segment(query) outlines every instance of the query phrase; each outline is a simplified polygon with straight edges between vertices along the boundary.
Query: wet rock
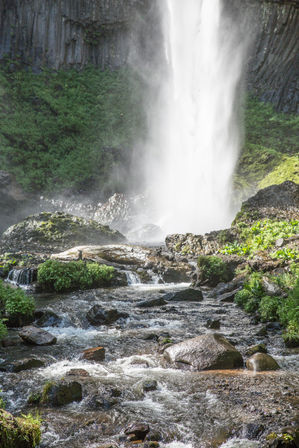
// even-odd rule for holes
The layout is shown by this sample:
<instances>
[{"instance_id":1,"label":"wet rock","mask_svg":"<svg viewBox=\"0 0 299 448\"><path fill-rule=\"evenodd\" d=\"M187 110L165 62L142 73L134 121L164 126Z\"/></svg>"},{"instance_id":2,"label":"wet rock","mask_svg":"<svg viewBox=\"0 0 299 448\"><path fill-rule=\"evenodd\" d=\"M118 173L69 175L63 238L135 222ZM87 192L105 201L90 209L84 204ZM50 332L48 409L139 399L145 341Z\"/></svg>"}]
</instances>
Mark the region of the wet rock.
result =
<instances>
[{"instance_id":1,"label":"wet rock","mask_svg":"<svg viewBox=\"0 0 299 448\"><path fill-rule=\"evenodd\" d=\"M120 233L98 223L98 222L60 212L52 213L45 212L38 215L33 215L28 217L22 221L8 228L3 234L1 242L2 247L11 250L19 250L40 251L48 252L60 250L64 250L70 247L87 244L99 244L120 243L125 241L125 237Z\"/></svg>"},{"instance_id":2,"label":"wet rock","mask_svg":"<svg viewBox=\"0 0 299 448\"><path fill-rule=\"evenodd\" d=\"M174 301L172 302L180 301L199 302L203 300L203 295L201 291L201 290L193 288L190 288L180 291L173 292L165 294L163 297L164 300L169 302Z\"/></svg>"},{"instance_id":3,"label":"wet rock","mask_svg":"<svg viewBox=\"0 0 299 448\"><path fill-rule=\"evenodd\" d=\"M188 274L188 270L187 270L185 265L181 265L180 267L179 263L176 267L165 267L161 272L162 277L164 282L167 283L179 283L188 282L190 278Z\"/></svg>"},{"instance_id":4,"label":"wet rock","mask_svg":"<svg viewBox=\"0 0 299 448\"><path fill-rule=\"evenodd\" d=\"M127 436L131 436L131 435L135 436L135 440L141 440L143 441L148 433L149 433L150 429L148 424L139 422L135 422L137 423L133 423L126 428L125 431L124 431Z\"/></svg>"},{"instance_id":5,"label":"wet rock","mask_svg":"<svg viewBox=\"0 0 299 448\"><path fill-rule=\"evenodd\" d=\"M1 340L1 345L4 347L10 347L17 346L21 344L22 344L22 340L17 334L16 336L8 337L5 338Z\"/></svg>"},{"instance_id":6,"label":"wet rock","mask_svg":"<svg viewBox=\"0 0 299 448\"><path fill-rule=\"evenodd\" d=\"M232 369L244 366L243 365L243 360L241 355L223 336L216 334L208 334L199 336L168 347L164 352L164 356L167 361L175 364L179 368L188 368L194 370Z\"/></svg>"},{"instance_id":7,"label":"wet rock","mask_svg":"<svg viewBox=\"0 0 299 448\"><path fill-rule=\"evenodd\" d=\"M160 432L152 429L150 429L149 433L146 435L145 440L146 441L153 441L158 442L162 440L162 436Z\"/></svg>"},{"instance_id":8,"label":"wet rock","mask_svg":"<svg viewBox=\"0 0 299 448\"><path fill-rule=\"evenodd\" d=\"M128 313L122 313L115 309L106 310L99 305L94 305L88 312L86 316L87 320L93 325L97 326L102 325L109 325L113 323L121 318L125 318L128 317Z\"/></svg>"},{"instance_id":9,"label":"wet rock","mask_svg":"<svg viewBox=\"0 0 299 448\"><path fill-rule=\"evenodd\" d=\"M121 394L121 392L117 389L108 387L107 389L102 391L93 397L92 398L89 402L89 407L92 409L101 409L107 411L117 404L119 403L119 398Z\"/></svg>"},{"instance_id":10,"label":"wet rock","mask_svg":"<svg viewBox=\"0 0 299 448\"><path fill-rule=\"evenodd\" d=\"M45 362L42 360L35 358L26 358L21 360L20 360L9 363L5 363L0 365L0 371L4 371L17 373L21 371L34 369L35 368L45 367Z\"/></svg>"},{"instance_id":11,"label":"wet rock","mask_svg":"<svg viewBox=\"0 0 299 448\"><path fill-rule=\"evenodd\" d=\"M77 369L76 368L69 370L66 374L66 376L70 376L87 377L91 375L84 369Z\"/></svg>"},{"instance_id":12,"label":"wet rock","mask_svg":"<svg viewBox=\"0 0 299 448\"><path fill-rule=\"evenodd\" d=\"M167 304L167 302L161 297L162 298L153 299L145 301L140 302L136 304L136 307L141 308L147 308L159 306L163 306Z\"/></svg>"},{"instance_id":13,"label":"wet rock","mask_svg":"<svg viewBox=\"0 0 299 448\"><path fill-rule=\"evenodd\" d=\"M240 288L235 289L232 291L220 295L216 298L221 302L226 303L232 303L234 300L235 295L242 289L242 287L238 287Z\"/></svg>"},{"instance_id":14,"label":"wet rock","mask_svg":"<svg viewBox=\"0 0 299 448\"><path fill-rule=\"evenodd\" d=\"M82 401L82 388L81 384L75 381L70 382L66 381L62 381L60 382L50 382L45 385L43 389L41 404L50 404L54 406L63 406L75 401Z\"/></svg>"},{"instance_id":15,"label":"wet rock","mask_svg":"<svg viewBox=\"0 0 299 448\"><path fill-rule=\"evenodd\" d=\"M251 356L255 354L256 353L267 353L267 349L265 344L260 344L249 347L246 351L246 355L248 356Z\"/></svg>"},{"instance_id":16,"label":"wet rock","mask_svg":"<svg viewBox=\"0 0 299 448\"><path fill-rule=\"evenodd\" d=\"M245 278L243 275L240 275L236 277L231 281L226 283L219 283L212 291L212 297L219 298L224 294L233 292L236 290L241 289L244 284Z\"/></svg>"},{"instance_id":17,"label":"wet rock","mask_svg":"<svg viewBox=\"0 0 299 448\"><path fill-rule=\"evenodd\" d=\"M90 361L97 361L95 362L103 361L105 358L105 349L102 347L97 347L95 348L91 348L83 351L83 358Z\"/></svg>"},{"instance_id":18,"label":"wet rock","mask_svg":"<svg viewBox=\"0 0 299 448\"><path fill-rule=\"evenodd\" d=\"M219 319L217 320L213 320L209 319L206 324L206 327L210 329L219 329L221 324L220 325L220 321Z\"/></svg>"},{"instance_id":19,"label":"wet rock","mask_svg":"<svg viewBox=\"0 0 299 448\"><path fill-rule=\"evenodd\" d=\"M258 439L259 437L263 432L265 428L264 425L259 422L251 422L253 423L244 424L240 432L240 437L244 439L255 440L253 439Z\"/></svg>"},{"instance_id":20,"label":"wet rock","mask_svg":"<svg viewBox=\"0 0 299 448\"><path fill-rule=\"evenodd\" d=\"M40 327L47 327L51 326L55 327L59 326L62 322L62 318L57 315L57 314L50 310L46 310L44 311L40 311L34 315L38 318L35 322L36 325Z\"/></svg>"},{"instance_id":21,"label":"wet rock","mask_svg":"<svg viewBox=\"0 0 299 448\"><path fill-rule=\"evenodd\" d=\"M30 325L34 320L34 316L32 315L26 315L19 313L18 313L11 315L7 316L6 325L7 327L12 328L22 327L28 325Z\"/></svg>"},{"instance_id":22,"label":"wet rock","mask_svg":"<svg viewBox=\"0 0 299 448\"><path fill-rule=\"evenodd\" d=\"M143 392L147 392L156 390L158 385L157 381L155 380L147 380L142 383L142 388Z\"/></svg>"},{"instance_id":23,"label":"wet rock","mask_svg":"<svg viewBox=\"0 0 299 448\"><path fill-rule=\"evenodd\" d=\"M28 327L23 327L21 331L20 330L19 335L23 340L24 341L29 344L42 346L45 345L51 345L56 344L57 340L57 338L48 332L34 326L26 326Z\"/></svg>"},{"instance_id":24,"label":"wet rock","mask_svg":"<svg viewBox=\"0 0 299 448\"><path fill-rule=\"evenodd\" d=\"M268 371L281 369L280 368L278 364L270 355L263 353L255 353L254 355L249 358L246 362L246 366L249 370L262 371Z\"/></svg>"}]
</instances>

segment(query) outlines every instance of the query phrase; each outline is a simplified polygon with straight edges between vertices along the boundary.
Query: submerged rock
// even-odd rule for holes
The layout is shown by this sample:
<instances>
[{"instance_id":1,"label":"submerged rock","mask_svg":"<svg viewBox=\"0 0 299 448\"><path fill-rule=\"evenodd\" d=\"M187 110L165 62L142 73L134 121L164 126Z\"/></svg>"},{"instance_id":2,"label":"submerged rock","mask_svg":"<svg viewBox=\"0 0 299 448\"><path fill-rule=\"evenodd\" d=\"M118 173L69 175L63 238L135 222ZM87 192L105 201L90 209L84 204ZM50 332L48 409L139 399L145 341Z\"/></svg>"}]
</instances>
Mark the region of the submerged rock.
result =
<instances>
[{"instance_id":1,"label":"submerged rock","mask_svg":"<svg viewBox=\"0 0 299 448\"><path fill-rule=\"evenodd\" d=\"M35 315L38 319L34 323L40 327L47 327L51 326L55 327L59 326L62 322L63 319L57 315L57 314L50 310L47 310L43 311L39 311L35 313Z\"/></svg>"},{"instance_id":2,"label":"submerged rock","mask_svg":"<svg viewBox=\"0 0 299 448\"><path fill-rule=\"evenodd\" d=\"M193 370L199 370L232 369L244 366L243 363L242 355L222 336L218 334L208 334L199 336L168 347L164 352L164 356L167 361L175 364L177 368L182 368L186 367Z\"/></svg>"},{"instance_id":3,"label":"submerged rock","mask_svg":"<svg viewBox=\"0 0 299 448\"><path fill-rule=\"evenodd\" d=\"M145 301L140 302L136 304L136 307L141 308L148 308L152 307L163 306L167 304L167 302L161 297L162 298L153 299Z\"/></svg>"},{"instance_id":4,"label":"submerged rock","mask_svg":"<svg viewBox=\"0 0 299 448\"><path fill-rule=\"evenodd\" d=\"M134 440L141 440L143 441L150 430L149 425L145 423L136 422L129 425L124 431L126 435L131 436L129 435L133 435L137 438Z\"/></svg>"},{"instance_id":5,"label":"submerged rock","mask_svg":"<svg viewBox=\"0 0 299 448\"><path fill-rule=\"evenodd\" d=\"M86 316L87 320L93 325L109 325L113 323L119 319L128 317L128 313L122 313L115 309L111 309L107 310L103 308L99 305L94 305L88 312Z\"/></svg>"},{"instance_id":6,"label":"submerged rock","mask_svg":"<svg viewBox=\"0 0 299 448\"><path fill-rule=\"evenodd\" d=\"M246 351L246 355L251 356L255 354L256 353L267 353L267 349L265 345L266 344L260 344L249 347Z\"/></svg>"},{"instance_id":7,"label":"submerged rock","mask_svg":"<svg viewBox=\"0 0 299 448\"><path fill-rule=\"evenodd\" d=\"M190 288L184 290L173 292L168 293L163 296L163 300L170 302L184 301L195 302L199 302L203 300L203 295L200 289Z\"/></svg>"},{"instance_id":8,"label":"submerged rock","mask_svg":"<svg viewBox=\"0 0 299 448\"><path fill-rule=\"evenodd\" d=\"M2 247L10 251L15 250L23 251L26 250L41 252L50 252L60 250L64 250L70 247L86 244L100 244L119 243L125 241L125 237L117 231L111 229L107 226L104 226L95 221L60 212L52 213L45 212L38 215L33 215L10 227L5 231L0 242Z\"/></svg>"},{"instance_id":9,"label":"submerged rock","mask_svg":"<svg viewBox=\"0 0 299 448\"><path fill-rule=\"evenodd\" d=\"M4 371L17 373L26 370L30 370L36 368L44 367L46 363L42 360L35 358L26 358L21 360L20 360L9 363L5 363L0 365L0 371Z\"/></svg>"},{"instance_id":10,"label":"submerged rock","mask_svg":"<svg viewBox=\"0 0 299 448\"><path fill-rule=\"evenodd\" d=\"M280 368L278 364L270 355L263 353L255 353L254 355L249 358L246 362L246 366L249 370L260 371L268 371L281 369Z\"/></svg>"},{"instance_id":11,"label":"submerged rock","mask_svg":"<svg viewBox=\"0 0 299 448\"><path fill-rule=\"evenodd\" d=\"M57 338L48 332L34 326L26 326L28 327L23 327L21 331L20 330L19 335L23 340L24 341L29 344L42 346L45 345L52 345L56 343L57 342Z\"/></svg>"}]
</instances>

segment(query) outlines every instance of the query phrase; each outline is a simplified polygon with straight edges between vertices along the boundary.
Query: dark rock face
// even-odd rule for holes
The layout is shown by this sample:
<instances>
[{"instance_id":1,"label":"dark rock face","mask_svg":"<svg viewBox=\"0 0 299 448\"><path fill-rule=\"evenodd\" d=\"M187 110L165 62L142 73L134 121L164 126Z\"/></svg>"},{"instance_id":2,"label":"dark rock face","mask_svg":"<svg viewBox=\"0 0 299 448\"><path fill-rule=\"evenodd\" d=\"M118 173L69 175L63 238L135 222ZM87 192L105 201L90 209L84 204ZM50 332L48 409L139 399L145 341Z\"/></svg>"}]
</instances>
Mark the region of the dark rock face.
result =
<instances>
[{"instance_id":1,"label":"dark rock face","mask_svg":"<svg viewBox=\"0 0 299 448\"><path fill-rule=\"evenodd\" d=\"M39 328L32 326L28 326L23 328L22 329L19 333L19 335L25 342L29 344L41 346L46 345L52 345L56 343L57 341L56 337L55 337L48 332Z\"/></svg>"},{"instance_id":2,"label":"dark rock face","mask_svg":"<svg viewBox=\"0 0 299 448\"><path fill-rule=\"evenodd\" d=\"M299 56L298 48L299 30L298 26L299 18L299 5L297 0L288 0L284 1L276 0L247 0L242 3L242 7L250 17L249 24L251 34L254 39L251 51L251 55L248 68L248 79L249 89L263 100L272 102L279 111L299 113L299 91L298 78ZM237 1L238 7L241 3Z\"/></svg>"},{"instance_id":3,"label":"dark rock face","mask_svg":"<svg viewBox=\"0 0 299 448\"><path fill-rule=\"evenodd\" d=\"M167 303L161 296L161 298L148 300L146 301L139 302L136 306L139 308L147 308L161 306L168 304Z\"/></svg>"},{"instance_id":4,"label":"dark rock face","mask_svg":"<svg viewBox=\"0 0 299 448\"><path fill-rule=\"evenodd\" d=\"M234 222L242 221L251 222L260 219L268 218L277 220L282 219L299 219L299 185L291 181L286 181L281 184L270 186L258 191L254 196L243 202L241 210L237 215Z\"/></svg>"},{"instance_id":5,"label":"dark rock face","mask_svg":"<svg viewBox=\"0 0 299 448\"><path fill-rule=\"evenodd\" d=\"M189 288L184 290L165 294L163 297L165 301L175 302L180 301L199 302L203 300L203 295L200 289Z\"/></svg>"},{"instance_id":6,"label":"dark rock face","mask_svg":"<svg viewBox=\"0 0 299 448\"><path fill-rule=\"evenodd\" d=\"M109 325L113 323L119 319L129 316L125 313L118 312L116 309L105 310L99 305L94 305L88 312L86 316L88 321L93 325Z\"/></svg>"},{"instance_id":7,"label":"dark rock face","mask_svg":"<svg viewBox=\"0 0 299 448\"><path fill-rule=\"evenodd\" d=\"M37 326L42 327L46 327L51 326L55 327L59 326L62 322L62 318L57 315L57 314L50 310L45 310L47 311L36 313L38 318L35 323Z\"/></svg>"},{"instance_id":8,"label":"dark rock face","mask_svg":"<svg viewBox=\"0 0 299 448\"><path fill-rule=\"evenodd\" d=\"M38 70L43 64L55 69L66 67L73 67L80 68L86 64L91 63L102 68L117 68L123 66L127 61L131 44L139 41L139 48L146 52L151 51L144 37L148 26L148 20L143 20L144 29L139 28L136 20L139 14L147 15L151 7L151 1L127 0L81 0L77 1L69 0L60 0L53 2L45 2L41 0L30 0L25 2L21 0L2 0L0 4L0 60L6 54L11 59L15 59L17 54L21 56L21 60L25 63L32 63Z\"/></svg>"},{"instance_id":9,"label":"dark rock face","mask_svg":"<svg viewBox=\"0 0 299 448\"><path fill-rule=\"evenodd\" d=\"M223 336L216 334L206 334L195 338L184 341L167 348L164 352L164 356L168 362L174 363L179 368L187 368L198 371L202 370L231 369L237 368L243 366L243 360L241 355Z\"/></svg>"},{"instance_id":10,"label":"dark rock face","mask_svg":"<svg viewBox=\"0 0 299 448\"><path fill-rule=\"evenodd\" d=\"M126 238L118 232L113 230L94 221L59 212L57 213L49 213L46 212L30 216L21 222L10 227L3 235L0 244L3 249L16 250L26 250L42 252L57 251L69 248L77 245L92 244L106 244L114 242L123 242Z\"/></svg>"}]
</instances>

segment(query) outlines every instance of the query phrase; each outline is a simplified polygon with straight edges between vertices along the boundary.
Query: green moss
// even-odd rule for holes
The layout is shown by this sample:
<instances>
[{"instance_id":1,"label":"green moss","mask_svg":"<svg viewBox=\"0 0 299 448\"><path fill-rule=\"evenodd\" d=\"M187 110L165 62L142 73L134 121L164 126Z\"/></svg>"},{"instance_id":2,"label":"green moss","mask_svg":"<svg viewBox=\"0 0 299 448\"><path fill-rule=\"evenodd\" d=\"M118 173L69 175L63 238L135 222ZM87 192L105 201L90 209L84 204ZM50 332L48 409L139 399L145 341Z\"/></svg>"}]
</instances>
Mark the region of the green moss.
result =
<instances>
[{"instance_id":1,"label":"green moss","mask_svg":"<svg viewBox=\"0 0 299 448\"><path fill-rule=\"evenodd\" d=\"M43 404L47 403L49 400L49 395L51 392L51 391L55 385L55 383L50 381L47 381L43 387L40 399L40 403Z\"/></svg>"},{"instance_id":2,"label":"green moss","mask_svg":"<svg viewBox=\"0 0 299 448\"><path fill-rule=\"evenodd\" d=\"M82 260L65 263L54 260L48 260L39 266L38 271L38 282L41 287L48 290L63 291L78 289L87 289L92 287L109 286L110 283L114 276L114 268L110 266L102 265L95 263L86 263Z\"/></svg>"},{"instance_id":3,"label":"green moss","mask_svg":"<svg viewBox=\"0 0 299 448\"><path fill-rule=\"evenodd\" d=\"M258 188L261 189L275 184L279 184L285 181L285 180L289 180L299 184L299 157L295 156L291 157L286 157L279 163L275 167L267 176L263 178L261 182L258 184Z\"/></svg>"},{"instance_id":4,"label":"green moss","mask_svg":"<svg viewBox=\"0 0 299 448\"><path fill-rule=\"evenodd\" d=\"M34 448L39 444L41 437L41 419L37 416L35 417L30 414L19 417L14 417L9 413L0 409L0 444L1 448Z\"/></svg>"}]
</instances>

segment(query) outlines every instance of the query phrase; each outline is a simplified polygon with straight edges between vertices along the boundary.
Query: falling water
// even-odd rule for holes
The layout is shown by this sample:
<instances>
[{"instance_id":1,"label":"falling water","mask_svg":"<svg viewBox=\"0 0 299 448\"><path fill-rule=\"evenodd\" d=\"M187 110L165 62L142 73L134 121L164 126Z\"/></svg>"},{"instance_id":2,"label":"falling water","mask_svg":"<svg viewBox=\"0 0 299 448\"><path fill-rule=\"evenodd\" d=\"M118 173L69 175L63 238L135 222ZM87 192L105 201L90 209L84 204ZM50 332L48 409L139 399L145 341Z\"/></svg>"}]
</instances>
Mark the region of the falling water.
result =
<instances>
[{"instance_id":1,"label":"falling water","mask_svg":"<svg viewBox=\"0 0 299 448\"><path fill-rule=\"evenodd\" d=\"M223 7L222 0L161 0L164 28L164 46L167 68L164 72L160 90L151 113L151 138L147 168L147 176L155 209L156 220L166 233L181 232L189 232L200 233L225 227L230 224L233 212L231 208L232 179L241 141L238 121L244 59L246 44L241 35L240 18L230 18Z\"/></svg>"}]
</instances>

